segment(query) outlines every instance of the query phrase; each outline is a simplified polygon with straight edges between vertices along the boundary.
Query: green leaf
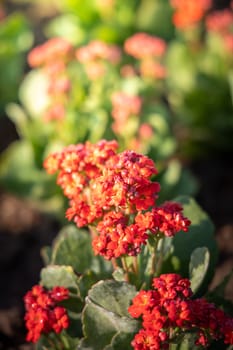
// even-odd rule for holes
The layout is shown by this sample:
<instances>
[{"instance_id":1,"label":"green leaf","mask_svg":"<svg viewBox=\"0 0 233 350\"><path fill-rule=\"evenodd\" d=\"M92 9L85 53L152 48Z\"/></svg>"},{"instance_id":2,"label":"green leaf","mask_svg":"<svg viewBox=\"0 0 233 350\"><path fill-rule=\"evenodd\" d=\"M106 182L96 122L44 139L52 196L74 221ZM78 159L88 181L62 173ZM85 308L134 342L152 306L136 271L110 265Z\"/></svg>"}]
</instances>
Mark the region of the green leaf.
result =
<instances>
[{"instance_id":1,"label":"green leaf","mask_svg":"<svg viewBox=\"0 0 233 350\"><path fill-rule=\"evenodd\" d=\"M52 251L51 247L49 246L44 246L43 248L42 246L41 252L41 256L45 265L49 265L51 263Z\"/></svg>"},{"instance_id":2,"label":"green leaf","mask_svg":"<svg viewBox=\"0 0 233 350\"><path fill-rule=\"evenodd\" d=\"M174 33L174 28L171 19L172 13L172 9L168 1L164 0L143 0L145 1L140 1L138 6L138 10L135 16L135 20L137 28L141 31L152 32L156 35L170 40Z\"/></svg>"},{"instance_id":3,"label":"green leaf","mask_svg":"<svg viewBox=\"0 0 233 350\"><path fill-rule=\"evenodd\" d=\"M195 293L200 289L200 288L206 276L208 270L210 258L210 254L208 249L205 247L200 247L202 248L197 248L193 251L190 259L189 270L191 284L191 288L194 294Z\"/></svg>"},{"instance_id":4,"label":"green leaf","mask_svg":"<svg viewBox=\"0 0 233 350\"><path fill-rule=\"evenodd\" d=\"M112 349L119 349L118 344L126 344L126 349L128 348L133 336L138 330L138 321L131 318L127 311L132 299L136 294L136 290L134 286L130 285L125 282L119 282L112 280L105 281L100 281L90 290L86 299L86 305L83 311L83 330L85 338L82 341L78 349L91 349L95 350ZM117 337L113 339L115 335Z\"/></svg>"},{"instance_id":5,"label":"green leaf","mask_svg":"<svg viewBox=\"0 0 233 350\"><path fill-rule=\"evenodd\" d=\"M213 276L218 258L218 251L214 233L214 225L208 216L201 208L194 199L184 196L174 198L174 201L182 203L184 216L191 220L191 225L188 232L179 232L172 240L171 252L167 259L164 262L161 272L166 272L168 273L173 271L180 274L185 277L189 277L189 264L192 253L197 248L202 247L206 247L210 253L209 264L207 275L208 277L205 282L206 286L210 282Z\"/></svg>"},{"instance_id":6,"label":"green leaf","mask_svg":"<svg viewBox=\"0 0 233 350\"><path fill-rule=\"evenodd\" d=\"M46 75L40 70L35 69L30 71L25 77L20 87L19 92L19 96L20 100L27 111L31 117L41 118L41 116L45 111L48 106L49 102L48 87L48 79ZM35 98L36 95L36 100Z\"/></svg>"},{"instance_id":7,"label":"green leaf","mask_svg":"<svg viewBox=\"0 0 233 350\"><path fill-rule=\"evenodd\" d=\"M128 350L132 350L131 342L131 338L130 338L128 333L120 332L116 334L112 339L111 345L105 347L105 350L123 350L121 349Z\"/></svg>"},{"instance_id":8,"label":"green leaf","mask_svg":"<svg viewBox=\"0 0 233 350\"><path fill-rule=\"evenodd\" d=\"M118 281L124 281L125 279L125 273L123 269L119 267L116 269L115 269L112 275L115 280Z\"/></svg>"},{"instance_id":9,"label":"green leaf","mask_svg":"<svg viewBox=\"0 0 233 350\"><path fill-rule=\"evenodd\" d=\"M172 93L175 93L174 97L178 98L177 91L184 92L190 91L193 87L195 82L196 66L196 62L187 45L178 41L174 41L174 42L170 44L167 52L166 59L166 64L168 71L168 78L167 83L171 89Z\"/></svg>"},{"instance_id":10,"label":"green leaf","mask_svg":"<svg viewBox=\"0 0 233 350\"><path fill-rule=\"evenodd\" d=\"M52 257L51 262L55 265L70 265L76 272L80 274L85 272L86 270L90 269L93 256L91 245L91 238L89 232L84 230L79 229L73 225L68 225L62 229L54 242L52 252Z\"/></svg>"},{"instance_id":11,"label":"green leaf","mask_svg":"<svg viewBox=\"0 0 233 350\"><path fill-rule=\"evenodd\" d=\"M222 297L224 297L225 289L227 285L233 276L233 268L230 273L225 276L220 284L215 287L214 289L211 293L212 295L212 293L217 296Z\"/></svg>"},{"instance_id":12,"label":"green leaf","mask_svg":"<svg viewBox=\"0 0 233 350\"><path fill-rule=\"evenodd\" d=\"M197 181L188 169L185 169L179 161L175 159L171 159L164 170L160 174L157 178L161 186L160 196L158 202L164 202L165 200L169 200L179 195L180 196L182 195L191 196L196 193L198 186Z\"/></svg>"},{"instance_id":13,"label":"green leaf","mask_svg":"<svg viewBox=\"0 0 233 350\"><path fill-rule=\"evenodd\" d=\"M69 41L74 45L79 45L84 41L86 33L80 25L78 18L75 15L71 14L63 14L61 15L56 17L50 21L49 22L45 28L45 32L46 36L51 37L52 37L56 36L65 38Z\"/></svg>"},{"instance_id":14,"label":"green leaf","mask_svg":"<svg viewBox=\"0 0 233 350\"><path fill-rule=\"evenodd\" d=\"M98 277L102 278L107 276L110 277L112 272L112 266L110 262L98 256L94 256L91 244L91 236L87 230L77 228L75 225L67 225L60 231L52 246L52 256L51 260L52 264L59 265L69 265L73 268L76 273L81 274L90 274L90 271L94 272Z\"/></svg>"},{"instance_id":15,"label":"green leaf","mask_svg":"<svg viewBox=\"0 0 233 350\"><path fill-rule=\"evenodd\" d=\"M51 288L55 286L63 286L70 289L74 289L77 290L78 288L78 278L75 274L71 266L67 266L49 265L41 270L41 282L43 286L47 288Z\"/></svg>"},{"instance_id":16,"label":"green leaf","mask_svg":"<svg viewBox=\"0 0 233 350\"><path fill-rule=\"evenodd\" d=\"M28 118L23 108L19 105L15 103L9 103L6 107L6 112L9 117L15 125L18 133L20 137L22 137L26 134Z\"/></svg>"},{"instance_id":17,"label":"green leaf","mask_svg":"<svg viewBox=\"0 0 233 350\"><path fill-rule=\"evenodd\" d=\"M232 269L229 274L226 275L220 283L215 288L208 292L205 296L209 302L211 302L222 309L228 314L233 317L233 302L232 300L225 297L225 291L228 285L228 284L233 277L233 269Z\"/></svg>"},{"instance_id":18,"label":"green leaf","mask_svg":"<svg viewBox=\"0 0 233 350\"><path fill-rule=\"evenodd\" d=\"M203 347L194 345L197 338L197 334L189 333L185 333L182 337L175 345L175 343L170 345L171 350L190 350L190 349L194 350L203 349Z\"/></svg>"}]
</instances>

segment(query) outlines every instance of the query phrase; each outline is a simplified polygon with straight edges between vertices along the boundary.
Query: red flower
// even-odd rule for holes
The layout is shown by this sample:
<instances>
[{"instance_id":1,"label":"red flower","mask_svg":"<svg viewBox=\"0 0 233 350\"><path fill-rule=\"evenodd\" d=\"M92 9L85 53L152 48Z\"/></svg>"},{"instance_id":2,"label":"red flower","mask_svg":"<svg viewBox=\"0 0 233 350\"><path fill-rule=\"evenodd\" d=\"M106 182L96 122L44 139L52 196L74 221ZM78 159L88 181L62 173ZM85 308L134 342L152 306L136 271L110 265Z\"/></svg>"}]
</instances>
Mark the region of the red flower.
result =
<instances>
[{"instance_id":1,"label":"red flower","mask_svg":"<svg viewBox=\"0 0 233 350\"><path fill-rule=\"evenodd\" d=\"M28 61L30 66L32 67L36 67L44 65L49 64L54 61L62 60L62 61L72 56L73 52L73 48L71 44L66 40L64 38L56 37L58 38L53 38L48 40L47 42L32 49L28 56Z\"/></svg>"},{"instance_id":2,"label":"red flower","mask_svg":"<svg viewBox=\"0 0 233 350\"><path fill-rule=\"evenodd\" d=\"M95 237L92 243L93 249L96 255L98 254L103 256L108 259L116 258L125 255L133 256L137 255L140 251L143 244L145 244L148 237L145 231L141 229L136 225L132 224L128 226L128 218L121 212L110 212L105 214L102 221L99 222L97 226L97 232L99 232L99 236Z\"/></svg>"},{"instance_id":3,"label":"red flower","mask_svg":"<svg viewBox=\"0 0 233 350\"><path fill-rule=\"evenodd\" d=\"M164 40L160 38L153 36L150 35L146 33L137 33L127 39L124 44L124 48L126 53L138 59L142 59L152 57L158 57L162 56L165 52L166 48L166 44Z\"/></svg>"},{"instance_id":4,"label":"red flower","mask_svg":"<svg viewBox=\"0 0 233 350\"><path fill-rule=\"evenodd\" d=\"M190 220L189 220L183 216L182 211L183 209L179 203L171 202L166 202L159 207L152 208L151 212L146 212L142 214L138 214L135 218L135 222L141 227L150 230L152 234L162 233L166 236L170 237L174 236L177 232L181 231L187 232L190 224L191 224Z\"/></svg>"},{"instance_id":5,"label":"red flower","mask_svg":"<svg viewBox=\"0 0 233 350\"><path fill-rule=\"evenodd\" d=\"M182 29L187 28L193 25L194 25L201 20L204 16L207 10L211 7L213 1L209 0L188 0L190 1L184 0L170 0L171 4L175 9L175 11L173 17L173 22L176 27Z\"/></svg>"},{"instance_id":6,"label":"red flower","mask_svg":"<svg viewBox=\"0 0 233 350\"><path fill-rule=\"evenodd\" d=\"M51 289L52 290L47 290L39 285L35 285L31 291L27 292L24 298L26 312L25 317L26 327L28 331L26 338L27 341L35 342L39 339L42 334L46 334L52 331L59 333L64 329L68 328L69 324L69 319L66 311L64 307L58 306L58 302L65 300L69 297L69 292L66 288L57 286Z\"/></svg>"}]
</instances>

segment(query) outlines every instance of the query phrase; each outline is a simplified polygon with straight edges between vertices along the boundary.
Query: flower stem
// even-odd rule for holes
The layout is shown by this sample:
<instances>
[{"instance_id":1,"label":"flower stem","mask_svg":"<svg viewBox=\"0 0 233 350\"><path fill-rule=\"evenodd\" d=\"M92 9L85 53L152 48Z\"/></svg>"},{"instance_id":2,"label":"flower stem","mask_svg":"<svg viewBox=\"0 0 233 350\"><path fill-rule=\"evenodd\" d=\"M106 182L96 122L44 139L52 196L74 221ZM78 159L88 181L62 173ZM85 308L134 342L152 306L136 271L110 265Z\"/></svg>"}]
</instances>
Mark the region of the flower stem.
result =
<instances>
[{"instance_id":1,"label":"flower stem","mask_svg":"<svg viewBox=\"0 0 233 350\"><path fill-rule=\"evenodd\" d=\"M129 271L126 259L125 257L122 257L121 260L124 272L125 272L124 277L125 275L125 281L128 282L129 282Z\"/></svg>"},{"instance_id":2,"label":"flower stem","mask_svg":"<svg viewBox=\"0 0 233 350\"><path fill-rule=\"evenodd\" d=\"M112 258L111 261L114 271L115 270L118 268L117 262L115 258Z\"/></svg>"},{"instance_id":3,"label":"flower stem","mask_svg":"<svg viewBox=\"0 0 233 350\"><path fill-rule=\"evenodd\" d=\"M150 274L151 278L155 275L156 271L157 255L157 251L159 240L160 239L155 239L153 243L154 243L152 247L151 264L151 269Z\"/></svg>"}]
</instances>

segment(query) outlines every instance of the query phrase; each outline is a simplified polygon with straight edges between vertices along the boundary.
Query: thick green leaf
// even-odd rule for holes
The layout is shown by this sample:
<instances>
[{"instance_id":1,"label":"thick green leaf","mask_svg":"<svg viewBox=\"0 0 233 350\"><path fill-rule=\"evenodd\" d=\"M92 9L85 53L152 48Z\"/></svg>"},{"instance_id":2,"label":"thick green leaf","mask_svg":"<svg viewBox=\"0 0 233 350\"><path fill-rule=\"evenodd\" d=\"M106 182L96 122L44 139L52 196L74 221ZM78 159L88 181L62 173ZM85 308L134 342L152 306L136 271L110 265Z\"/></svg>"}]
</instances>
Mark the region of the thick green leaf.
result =
<instances>
[{"instance_id":1,"label":"thick green leaf","mask_svg":"<svg viewBox=\"0 0 233 350\"><path fill-rule=\"evenodd\" d=\"M91 238L88 231L82 230L73 225L68 225L62 229L54 242L52 252L52 256L51 263L57 265L68 265L72 266L76 273L82 274L91 267L91 263L93 256L91 245Z\"/></svg>"},{"instance_id":2,"label":"thick green leaf","mask_svg":"<svg viewBox=\"0 0 233 350\"><path fill-rule=\"evenodd\" d=\"M209 266L207 274L208 278L207 283L212 279L218 257L218 251L214 233L214 227L212 222L206 213L199 206L194 199L182 195L174 200L182 204L184 211L184 216L188 217L191 221L191 225L188 232L179 232L172 240L171 250L170 254L163 264L161 272L173 272L179 273L183 276L189 277L189 264L192 253L197 248L202 247L206 247L210 253Z\"/></svg>"},{"instance_id":3,"label":"thick green leaf","mask_svg":"<svg viewBox=\"0 0 233 350\"><path fill-rule=\"evenodd\" d=\"M119 349L119 344L130 344L134 334L138 331L138 322L130 317L127 310L131 302L132 298L136 295L136 291L135 287L124 282L119 282L112 280L108 280L106 281L99 281L89 292L86 301L86 305L83 312L83 330L85 338L82 341L78 349L91 349L95 350L112 349ZM114 341L114 336L116 336Z\"/></svg>"},{"instance_id":4,"label":"thick green leaf","mask_svg":"<svg viewBox=\"0 0 233 350\"><path fill-rule=\"evenodd\" d=\"M161 186L161 189L159 198L159 202L164 202L165 200L169 200L179 195L179 196L183 195L190 196L194 195L197 191L198 185L196 180L189 170L184 168L180 162L175 159L171 159L164 170L157 177L159 182Z\"/></svg>"},{"instance_id":5,"label":"thick green leaf","mask_svg":"<svg viewBox=\"0 0 233 350\"><path fill-rule=\"evenodd\" d=\"M167 81L168 85L171 89L172 94L171 97L171 101L176 103L180 97L177 93L180 91L185 92L189 91L193 88L195 81L196 66L196 62L193 56L190 52L189 47L183 43L177 41L173 41L170 45L166 57L166 63L168 71L168 79Z\"/></svg>"},{"instance_id":6,"label":"thick green leaf","mask_svg":"<svg viewBox=\"0 0 233 350\"><path fill-rule=\"evenodd\" d=\"M191 288L194 294L195 293L200 289L200 288L206 276L208 270L210 258L210 254L208 249L205 247L200 247L202 248L197 248L193 251L190 259L189 270L191 284Z\"/></svg>"},{"instance_id":7,"label":"thick green leaf","mask_svg":"<svg viewBox=\"0 0 233 350\"><path fill-rule=\"evenodd\" d=\"M195 343L197 336L196 334L191 333L187 333L180 339L179 340L175 345L175 343L170 345L171 350L191 350L189 349L195 350L202 349L204 348L200 346L196 346Z\"/></svg>"},{"instance_id":8,"label":"thick green leaf","mask_svg":"<svg viewBox=\"0 0 233 350\"><path fill-rule=\"evenodd\" d=\"M41 270L41 282L43 286L47 288L51 288L55 286L63 286L70 289L74 289L77 290L78 288L78 278L74 272L71 266L67 266L49 265Z\"/></svg>"},{"instance_id":9,"label":"thick green leaf","mask_svg":"<svg viewBox=\"0 0 233 350\"><path fill-rule=\"evenodd\" d=\"M110 277L112 272L112 266L110 262L105 260L101 257L96 257L93 252L91 244L91 236L87 230L77 228L75 225L67 225L61 230L53 244L52 251L52 256L51 263L57 265L71 265L77 274L89 273L91 270L92 271L101 278L105 277Z\"/></svg>"},{"instance_id":10,"label":"thick green leaf","mask_svg":"<svg viewBox=\"0 0 233 350\"><path fill-rule=\"evenodd\" d=\"M120 350L124 349L125 350L132 350L131 342L132 340L128 333L120 332L116 334L112 339L111 345L105 347L105 350Z\"/></svg>"}]
</instances>

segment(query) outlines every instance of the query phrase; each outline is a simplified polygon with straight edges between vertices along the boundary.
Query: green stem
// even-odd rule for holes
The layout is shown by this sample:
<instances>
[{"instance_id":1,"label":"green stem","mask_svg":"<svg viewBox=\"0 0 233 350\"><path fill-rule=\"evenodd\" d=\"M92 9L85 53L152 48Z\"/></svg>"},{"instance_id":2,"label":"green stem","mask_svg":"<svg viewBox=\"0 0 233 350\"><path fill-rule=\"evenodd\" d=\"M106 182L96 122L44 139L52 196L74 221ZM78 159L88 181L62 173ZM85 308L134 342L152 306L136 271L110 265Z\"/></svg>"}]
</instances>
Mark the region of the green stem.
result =
<instances>
[{"instance_id":1,"label":"green stem","mask_svg":"<svg viewBox=\"0 0 233 350\"><path fill-rule=\"evenodd\" d=\"M156 274L159 275L161 268L163 260L164 243L164 239L159 239L158 241L157 248L159 248L159 253L158 258L156 264Z\"/></svg>"},{"instance_id":2,"label":"green stem","mask_svg":"<svg viewBox=\"0 0 233 350\"><path fill-rule=\"evenodd\" d=\"M60 339L62 343L64 346L63 348L69 350L70 349L69 342L67 340L65 335L61 333L60 334Z\"/></svg>"},{"instance_id":3,"label":"green stem","mask_svg":"<svg viewBox=\"0 0 233 350\"><path fill-rule=\"evenodd\" d=\"M150 274L151 278L155 275L156 271L157 254L157 251L159 240L160 239L156 239L155 241L154 239L154 243L152 248L153 250L152 249L151 264L151 269Z\"/></svg>"},{"instance_id":4,"label":"green stem","mask_svg":"<svg viewBox=\"0 0 233 350\"><path fill-rule=\"evenodd\" d=\"M115 270L118 268L117 260L114 258L112 258L111 261L114 271Z\"/></svg>"},{"instance_id":5,"label":"green stem","mask_svg":"<svg viewBox=\"0 0 233 350\"><path fill-rule=\"evenodd\" d=\"M138 260L137 256L134 256L133 259L133 267L135 275L138 276L139 271L138 266Z\"/></svg>"},{"instance_id":6,"label":"green stem","mask_svg":"<svg viewBox=\"0 0 233 350\"><path fill-rule=\"evenodd\" d=\"M63 350L63 346L61 346L61 343L59 339L58 338L57 334L53 333L50 333L51 338L49 337L47 338L49 343L51 347L51 349L56 350Z\"/></svg>"},{"instance_id":7,"label":"green stem","mask_svg":"<svg viewBox=\"0 0 233 350\"><path fill-rule=\"evenodd\" d=\"M121 260L124 272L125 272L125 278L126 282L129 282L129 271L126 259L125 257L122 257Z\"/></svg>"}]
</instances>

